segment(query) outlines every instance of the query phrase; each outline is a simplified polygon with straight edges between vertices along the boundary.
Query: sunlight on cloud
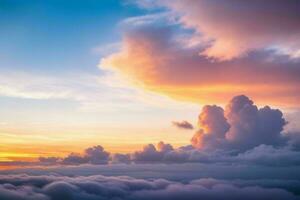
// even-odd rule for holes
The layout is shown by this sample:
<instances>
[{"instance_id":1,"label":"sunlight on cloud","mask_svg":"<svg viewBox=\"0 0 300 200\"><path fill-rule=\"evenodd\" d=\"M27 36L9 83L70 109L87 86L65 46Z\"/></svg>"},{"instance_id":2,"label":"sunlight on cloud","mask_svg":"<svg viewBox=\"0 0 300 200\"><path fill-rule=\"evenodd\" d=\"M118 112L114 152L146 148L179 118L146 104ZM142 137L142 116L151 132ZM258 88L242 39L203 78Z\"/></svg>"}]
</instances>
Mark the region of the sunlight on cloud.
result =
<instances>
[{"instance_id":1,"label":"sunlight on cloud","mask_svg":"<svg viewBox=\"0 0 300 200\"><path fill-rule=\"evenodd\" d=\"M199 55L199 51L203 51L203 47L199 46L187 48L182 46L181 43L173 39L177 37L176 32L170 26L164 27L153 25L147 25L134 28L129 31L124 35L122 50L106 57L102 58L99 65L100 69L110 70L127 79L132 82L135 86L180 100L184 100L189 102L208 103L223 103L232 96L240 94L248 94L257 100L259 104L272 103L278 106L289 107L296 106L299 98L299 78L300 70L298 66L299 60L291 60L287 57L283 55L277 55L272 51L268 50L254 51L246 57L239 58L228 61L214 61L202 55Z\"/></svg>"}]
</instances>

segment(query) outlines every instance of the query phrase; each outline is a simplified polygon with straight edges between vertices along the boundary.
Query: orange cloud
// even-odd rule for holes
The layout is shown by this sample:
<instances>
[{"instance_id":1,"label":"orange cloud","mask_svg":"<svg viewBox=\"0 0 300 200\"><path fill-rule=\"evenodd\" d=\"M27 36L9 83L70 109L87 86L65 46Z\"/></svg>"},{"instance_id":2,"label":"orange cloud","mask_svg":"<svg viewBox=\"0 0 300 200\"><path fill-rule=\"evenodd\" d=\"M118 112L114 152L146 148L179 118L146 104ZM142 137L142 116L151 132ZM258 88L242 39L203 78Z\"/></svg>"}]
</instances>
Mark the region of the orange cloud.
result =
<instances>
[{"instance_id":1,"label":"orange cloud","mask_svg":"<svg viewBox=\"0 0 300 200\"><path fill-rule=\"evenodd\" d=\"M153 91L170 96L176 99L201 103L223 103L233 96L242 93L252 97L259 104L270 103L281 106L297 106L300 98L300 60L292 60L287 56L279 55L272 51L263 50L259 51L254 51L243 57L225 61L214 61L198 53L208 50L200 46L192 47L188 48L177 42L173 32L170 28L160 28L148 26L149 27L142 27L129 31L124 38L122 50L101 60L100 66L106 69L112 70L126 77L141 87Z\"/></svg>"}]
</instances>

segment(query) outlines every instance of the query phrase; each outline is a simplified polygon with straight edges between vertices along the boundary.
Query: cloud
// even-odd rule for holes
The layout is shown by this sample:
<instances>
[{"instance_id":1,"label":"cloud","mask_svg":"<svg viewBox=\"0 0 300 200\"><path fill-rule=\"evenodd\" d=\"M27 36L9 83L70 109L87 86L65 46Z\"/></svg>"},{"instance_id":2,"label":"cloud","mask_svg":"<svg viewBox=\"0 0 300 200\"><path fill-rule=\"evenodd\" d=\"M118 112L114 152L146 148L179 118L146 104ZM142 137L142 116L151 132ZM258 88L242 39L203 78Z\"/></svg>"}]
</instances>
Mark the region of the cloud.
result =
<instances>
[{"instance_id":1,"label":"cloud","mask_svg":"<svg viewBox=\"0 0 300 200\"><path fill-rule=\"evenodd\" d=\"M47 164L57 164L59 162L60 158L58 157L40 157L38 158L39 162Z\"/></svg>"},{"instance_id":2,"label":"cloud","mask_svg":"<svg viewBox=\"0 0 300 200\"><path fill-rule=\"evenodd\" d=\"M236 162L251 164L256 164L274 166L296 165L300 165L300 152L298 151L293 151L287 148L274 148L273 146L267 145L261 145L247 151L244 153L238 154L236 158Z\"/></svg>"},{"instance_id":3,"label":"cloud","mask_svg":"<svg viewBox=\"0 0 300 200\"><path fill-rule=\"evenodd\" d=\"M148 163L130 164L94 165L90 164L71 166L69 165L53 166L49 168L39 168L35 167L29 168L22 168L5 170L1 170L0 174L5 175L22 175L27 174L31 176L39 176L43 175L54 176L60 175L61 176L72 176L70 177L100 175L110 176L128 176L136 178L145 179L161 178L174 181L185 182L185 183L192 180L210 177L211 178L226 180L274 180L299 180L300 178L299 165L290 165L286 163L283 165L272 165L252 164L249 162L215 162L211 158L210 162L205 161L190 163ZM5 179L1 179L0 183L10 183ZM45 182L36 182L39 184L43 184ZM218 153L220 157L222 153ZM21 185L24 181L20 182Z\"/></svg>"},{"instance_id":4,"label":"cloud","mask_svg":"<svg viewBox=\"0 0 300 200\"><path fill-rule=\"evenodd\" d=\"M100 145L92 147L86 149L85 152L85 154L88 159L90 163L95 164L104 164L108 162L110 153L104 150L105 149L101 146Z\"/></svg>"},{"instance_id":5,"label":"cloud","mask_svg":"<svg viewBox=\"0 0 300 200\"><path fill-rule=\"evenodd\" d=\"M132 154L132 160L136 162L159 162L163 161L163 158L166 153L172 151L173 149L173 148L170 144L166 144L162 142L159 142L156 147L152 144L145 145L141 151L137 151Z\"/></svg>"},{"instance_id":6,"label":"cloud","mask_svg":"<svg viewBox=\"0 0 300 200\"><path fill-rule=\"evenodd\" d=\"M126 154L116 153L117 154L113 154L111 159L111 163L115 164L122 163L129 164L131 163L130 154Z\"/></svg>"},{"instance_id":7,"label":"cloud","mask_svg":"<svg viewBox=\"0 0 300 200\"><path fill-rule=\"evenodd\" d=\"M176 127L182 129L194 129L193 125L187 121L183 120L185 121L177 122L179 121L173 121L172 124Z\"/></svg>"},{"instance_id":8,"label":"cloud","mask_svg":"<svg viewBox=\"0 0 300 200\"><path fill-rule=\"evenodd\" d=\"M107 71L102 71L98 74L92 74L85 72L70 72L56 76L30 72L11 71L1 70L0 77L0 96L17 98L21 100L28 99L32 99L37 101L62 102L67 102L72 106L76 106L75 110L86 112L114 112L122 110L139 111L147 109L160 108L178 109L180 104L180 109L194 107L193 105L177 102L169 98L146 92L131 86L125 81L115 76Z\"/></svg>"},{"instance_id":9,"label":"cloud","mask_svg":"<svg viewBox=\"0 0 300 200\"><path fill-rule=\"evenodd\" d=\"M249 98L243 95L241 95L233 98L226 107L225 112L221 107L215 106L205 106L199 116L199 123L200 129L196 132L191 141L194 147L201 149L214 149L218 148L222 149L241 150L241 151L253 148L259 145L263 144L276 146L285 144L286 140L282 134L283 128L286 122L281 111L277 109L273 109L268 106L259 109Z\"/></svg>"},{"instance_id":10,"label":"cloud","mask_svg":"<svg viewBox=\"0 0 300 200\"><path fill-rule=\"evenodd\" d=\"M224 143L226 135L226 132L229 130L230 126L224 116L224 112L222 108L217 106L210 106L208 105L203 107L201 114L199 116L199 121L198 123L201 128L196 133L192 138L191 141L193 146L200 149L202 148L211 147L214 149L218 147L226 145Z\"/></svg>"},{"instance_id":11,"label":"cloud","mask_svg":"<svg viewBox=\"0 0 300 200\"><path fill-rule=\"evenodd\" d=\"M70 153L69 155L64 158L63 157L62 163L68 165L74 165L87 163L90 161L86 158L88 157L82 156L80 154L74 153Z\"/></svg>"},{"instance_id":12,"label":"cloud","mask_svg":"<svg viewBox=\"0 0 300 200\"><path fill-rule=\"evenodd\" d=\"M102 59L99 65L102 70L110 70L117 74L127 78L135 84L147 90L166 95L176 99L204 104L209 103L225 103L223 101L239 94L246 94L253 97L260 104L269 103L281 106L298 106L300 79L300 70L299 65L300 59L292 59L288 56L284 55L279 55L276 51L268 49L259 49L251 51L246 56L224 61L215 61L199 53L200 52L205 52L206 47L201 44L190 46L183 40L179 40L180 34L174 26L164 26L152 24L132 28L125 32L121 51L112 54Z\"/></svg>"},{"instance_id":13,"label":"cloud","mask_svg":"<svg viewBox=\"0 0 300 200\"><path fill-rule=\"evenodd\" d=\"M287 134L288 140L289 138L288 142L289 146L294 149L299 151L300 149L300 133L298 132L288 132Z\"/></svg>"},{"instance_id":14,"label":"cloud","mask_svg":"<svg viewBox=\"0 0 300 200\"><path fill-rule=\"evenodd\" d=\"M264 144L276 146L281 144L285 141L281 133L282 133L284 125L287 123L283 117L283 113L278 109L273 109L268 106L258 109L256 105L254 105L252 100L247 97L243 95L234 97L227 106L225 110L226 114L226 118L231 126L227 134L227 139L235 145L240 146L244 146L241 148L250 148L256 146L260 144Z\"/></svg>"},{"instance_id":15,"label":"cloud","mask_svg":"<svg viewBox=\"0 0 300 200\"><path fill-rule=\"evenodd\" d=\"M94 164L107 164L109 160L109 157L110 153L104 150L104 149L102 146L98 145L99 146L95 146L85 149L84 155L82 155L74 153L69 154L67 157L63 158L62 163L63 164L67 164L72 165L89 163Z\"/></svg>"},{"instance_id":16,"label":"cloud","mask_svg":"<svg viewBox=\"0 0 300 200\"><path fill-rule=\"evenodd\" d=\"M113 199L135 200L158 199L188 199L186 200L203 199L248 199L299 199L296 195L291 192L281 188L271 187L263 180L255 182L246 182L226 181L214 179L202 179L190 181L186 183L170 181L163 179L155 179L149 180L126 177L107 177L99 175L89 176L70 177L60 176L50 176L6 175L2 175L0 179L6 181L0 185L0 198L4 200L46 200L53 199L58 200L62 199L65 200L72 199L76 200Z\"/></svg>"},{"instance_id":17,"label":"cloud","mask_svg":"<svg viewBox=\"0 0 300 200\"><path fill-rule=\"evenodd\" d=\"M253 50L266 48L275 46L296 51L300 51L300 25L299 21L300 15L300 9L298 0L289 0L285 1L277 0L258 1L260 0L248 1L222 0L221 1L213 0L201 0L197 1L189 0L187 1L175 0L160 1L161 6L166 6L175 15L179 17L179 20L184 27L191 28L205 40L210 41L209 47L200 53L206 56L223 60L235 58L244 55ZM156 6L160 3L157 1Z\"/></svg>"}]
</instances>

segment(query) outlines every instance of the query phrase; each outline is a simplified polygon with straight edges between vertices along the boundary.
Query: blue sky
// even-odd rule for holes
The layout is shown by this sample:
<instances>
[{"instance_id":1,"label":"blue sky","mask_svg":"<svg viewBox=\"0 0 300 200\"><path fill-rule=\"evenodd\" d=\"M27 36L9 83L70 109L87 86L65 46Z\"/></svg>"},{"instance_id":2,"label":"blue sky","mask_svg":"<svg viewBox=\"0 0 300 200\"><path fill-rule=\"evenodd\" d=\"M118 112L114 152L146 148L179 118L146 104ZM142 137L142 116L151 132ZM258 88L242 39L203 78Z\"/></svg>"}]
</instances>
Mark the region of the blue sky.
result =
<instances>
[{"instance_id":1,"label":"blue sky","mask_svg":"<svg viewBox=\"0 0 300 200\"><path fill-rule=\"evenodd\" d=\"M0 23L1 29L0 36L1 48L0 46L1 61L0 65L2 69L14 69L30 71L37 71L41 73L61 73L70 70L82 70L92 72L100 72L96 67L99 60L99 55L92 51L93 48L112 43L119 40L121 36L118 24L122 19L141 14L141 10L131 4L127 4L121 1L111 0L107 0L100 3L96 0L80 1L52 1L41 1L37 0L21 1L1 1Z\"/></svg>"}]
</instances>

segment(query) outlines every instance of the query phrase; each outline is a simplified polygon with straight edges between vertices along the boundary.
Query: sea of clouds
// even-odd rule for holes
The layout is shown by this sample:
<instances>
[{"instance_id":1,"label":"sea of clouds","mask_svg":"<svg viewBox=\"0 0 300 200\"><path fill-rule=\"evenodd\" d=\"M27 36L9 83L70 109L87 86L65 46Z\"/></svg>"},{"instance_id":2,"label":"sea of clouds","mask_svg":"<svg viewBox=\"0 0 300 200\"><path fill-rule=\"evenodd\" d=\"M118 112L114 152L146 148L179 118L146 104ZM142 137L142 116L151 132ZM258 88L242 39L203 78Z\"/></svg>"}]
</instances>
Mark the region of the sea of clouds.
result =
<instances>
[{"instance_id":1,"label":"sea of clouds","mask_svg":"<svg viewBox=\"0 0 300 200\"><path fill-rule=\"evenodd\" d=\"M45 169L20 169L3 171L0 176L0 199L6 200L18 200L24 199L28 200L47 199L63 200L74 199L82 200L107 199L207 199L299 199L300 183L300 173L297 167L285 166L275 167L269 166L212 164L186 163L184 164L133 164L97 165L63 166Z\"/></svg>"}]
</instances>

